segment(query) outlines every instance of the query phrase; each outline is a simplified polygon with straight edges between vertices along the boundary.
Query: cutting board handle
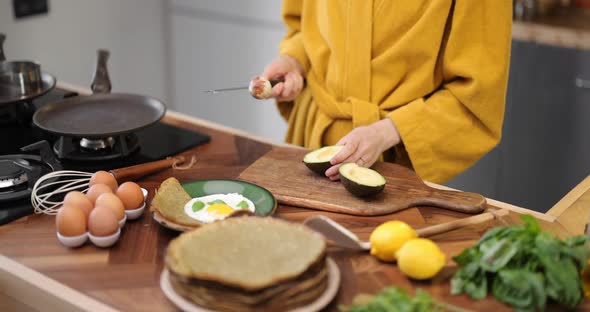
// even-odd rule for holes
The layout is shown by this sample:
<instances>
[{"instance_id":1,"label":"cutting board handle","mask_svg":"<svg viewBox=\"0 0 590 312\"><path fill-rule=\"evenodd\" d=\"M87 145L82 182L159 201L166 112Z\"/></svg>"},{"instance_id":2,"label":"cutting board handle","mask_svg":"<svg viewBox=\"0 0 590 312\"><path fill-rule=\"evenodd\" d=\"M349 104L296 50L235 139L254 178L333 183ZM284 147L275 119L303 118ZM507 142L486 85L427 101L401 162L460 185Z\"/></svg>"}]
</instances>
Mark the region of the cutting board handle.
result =
<instances>
[{"instance_id":1,"label":"cutting board handle","mask_svg":"<svg viewBox=\"0 0 590 312\"><path fill-rule=\"evenodd\" d=\"M476 214L481 212L485 209L486 201L483 196L475 193L443 190L432 188L429 187L429 191L425 192L424 196L416 197L415 201L413 206L432 206L451 210L464 213Z\"/></svg>"}]
</instances>

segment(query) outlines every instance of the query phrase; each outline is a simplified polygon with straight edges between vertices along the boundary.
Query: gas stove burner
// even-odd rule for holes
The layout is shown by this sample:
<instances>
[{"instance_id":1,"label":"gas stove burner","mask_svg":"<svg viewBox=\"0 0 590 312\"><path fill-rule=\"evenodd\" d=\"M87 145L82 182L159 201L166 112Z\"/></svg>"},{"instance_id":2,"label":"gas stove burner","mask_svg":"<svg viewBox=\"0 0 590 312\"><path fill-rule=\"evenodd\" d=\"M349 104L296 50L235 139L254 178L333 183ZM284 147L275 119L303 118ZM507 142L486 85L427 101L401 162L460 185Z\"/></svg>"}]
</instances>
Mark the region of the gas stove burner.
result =
<instances>
[{"instance_id":1,"label":"gas stove burner","mask_svg":"<svg viewBox=\"0 0 590 312\"><path fill-rule=\"evenodd\" d=\"M0 203L7 201L22 199L30 196L35 182L43 175L62 168L60 164L55 158L47 141L42 141L20 148L25 152L31 152L38 151L40 155L28 154L24 154L6 155L0 156Z\"/></svg>"},{"instance_id":2,"label":"gas stove burner","mask_svg":"<svg viewBox=\"0 0 590 312\"><path fill-rule=\"evenodd\" d=\"M98 150L102 150L113 147L115 143L115 139L113 137L109 137L105 139L92 139L82 138L80 141L80 146L83 148L97 151Z\"/></svg>"},{"instance_id":3,"label":"gas stove burner","mask_svg":"<svg viewBox=\"0 0 590 312\"><path fill-rule=\"evenodd\" d=\"M93 139L69 137L60 137L55 143L53 149L59 159L75 161L85 161L85 162L110 160L124 158L131 155L139 150L139 140L135 134L128 134L115 137Z\"/></svg>"},{"instance_id":4,"label":"gas stove burner","mask_svg":"<svg viewBox=\"0 0 590 312\"><path fill-rule=\"evenodd\" d=\"M29 178L21 166L24 164L25 166L28 162L19 158L14 160L0 160L0 189L5 189L15 187L27 182Z\"/></svg>"}]
</instances>

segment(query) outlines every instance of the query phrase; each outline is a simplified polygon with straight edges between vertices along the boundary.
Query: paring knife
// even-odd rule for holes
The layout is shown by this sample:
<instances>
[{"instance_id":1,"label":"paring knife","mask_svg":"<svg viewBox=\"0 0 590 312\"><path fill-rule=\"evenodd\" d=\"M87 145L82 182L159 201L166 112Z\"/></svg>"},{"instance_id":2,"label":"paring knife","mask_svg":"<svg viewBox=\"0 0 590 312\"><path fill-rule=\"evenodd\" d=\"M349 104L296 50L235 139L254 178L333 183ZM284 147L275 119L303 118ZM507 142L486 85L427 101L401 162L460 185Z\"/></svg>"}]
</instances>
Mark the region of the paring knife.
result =
<instances>
[{"instance_id":1,"label":"paring knife","mask_svg":"<svg viewBox=\"0 0 590 312\"><path fill-rule=\"evenodd\" d=\"M240 86L242 87L238 87L224 88L218 89L206 90L202 91L202 92L215 94L228 91L244 90L248 90L249 88L249 86ZM279 79L277 80L269 80L269 83L270 81L272 87L273 87L277 84L285 81L283 79Z\"/></svg>"}]
</instances>

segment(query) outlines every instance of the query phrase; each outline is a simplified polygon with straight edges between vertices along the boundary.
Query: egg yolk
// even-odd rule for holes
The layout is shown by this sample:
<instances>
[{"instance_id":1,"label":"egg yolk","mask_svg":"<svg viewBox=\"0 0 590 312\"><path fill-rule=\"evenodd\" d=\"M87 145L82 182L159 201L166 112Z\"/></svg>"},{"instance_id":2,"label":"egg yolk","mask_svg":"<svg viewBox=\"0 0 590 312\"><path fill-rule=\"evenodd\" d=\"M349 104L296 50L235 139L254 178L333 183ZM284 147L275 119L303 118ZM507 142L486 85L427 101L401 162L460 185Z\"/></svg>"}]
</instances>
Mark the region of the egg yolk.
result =
<instances>
[{"instance_id":1,"label":"egg yolk","mask_svg":"<svg viewBox=\"0 0 590 312\"><path fill-rule=\"evenodd\" d=\"M208 213L209 212L215 214L215 215L224 217L232 213L234 210L232 207L226 204L213 204L206 209Z\"/></svg>"}]
</instances>

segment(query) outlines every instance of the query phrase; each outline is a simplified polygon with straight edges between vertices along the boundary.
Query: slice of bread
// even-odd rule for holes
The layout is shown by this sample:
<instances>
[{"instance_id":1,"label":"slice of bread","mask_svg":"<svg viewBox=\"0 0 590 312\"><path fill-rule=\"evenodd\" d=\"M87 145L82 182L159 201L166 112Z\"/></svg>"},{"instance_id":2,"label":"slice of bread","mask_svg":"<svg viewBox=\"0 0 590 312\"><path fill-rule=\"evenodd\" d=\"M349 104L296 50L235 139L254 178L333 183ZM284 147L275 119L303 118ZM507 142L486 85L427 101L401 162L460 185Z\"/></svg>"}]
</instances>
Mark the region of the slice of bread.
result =
<instances>
[{"instance_id":1,"label":"slice of bread","mask_svg":"<svg viewBox=\"0 0 590 312\"><path fill-rule=\"evenodd\" d=\"M184 211L184 207L187 202L191 200L191 196L187 193L176 178L172 177L162 182L155 195L151 203L150 211L156 211L163 217L169 221L181 225L198 227L204 224L188 216Z\"/></svg>"}]
</instances>

